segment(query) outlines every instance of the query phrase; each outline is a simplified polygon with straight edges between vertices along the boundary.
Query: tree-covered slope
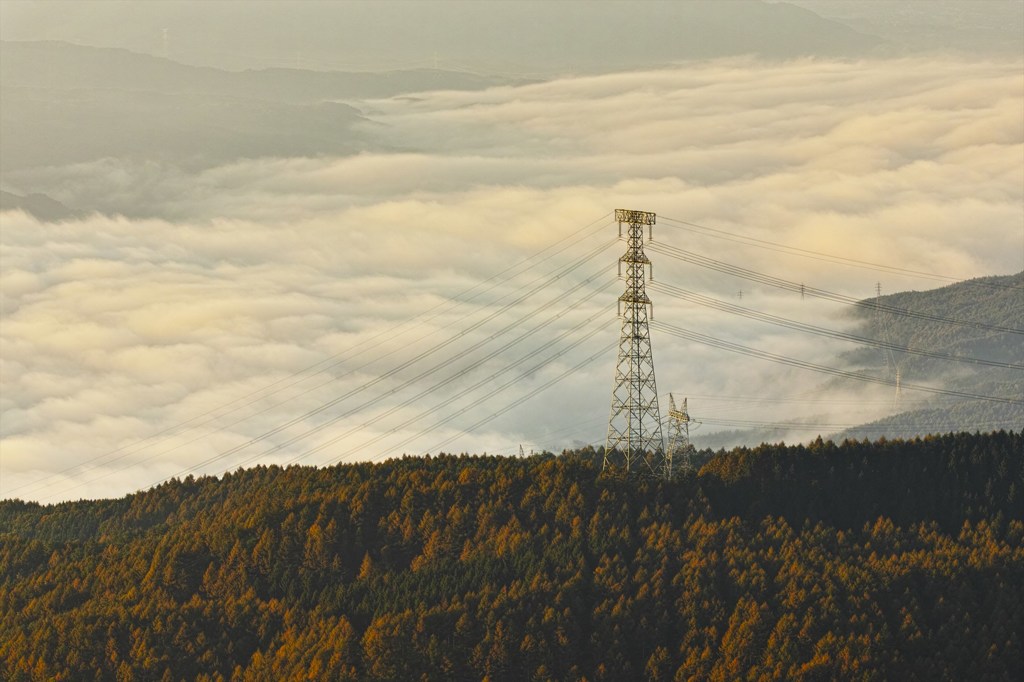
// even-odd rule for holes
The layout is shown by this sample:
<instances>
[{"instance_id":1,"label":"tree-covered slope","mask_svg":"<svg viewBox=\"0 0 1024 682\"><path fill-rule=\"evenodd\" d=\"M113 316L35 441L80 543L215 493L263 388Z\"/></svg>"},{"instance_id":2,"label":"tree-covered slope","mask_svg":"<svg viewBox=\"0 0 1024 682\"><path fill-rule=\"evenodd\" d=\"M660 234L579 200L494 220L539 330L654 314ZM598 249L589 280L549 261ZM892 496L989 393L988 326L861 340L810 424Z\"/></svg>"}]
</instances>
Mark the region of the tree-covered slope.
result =
<instances>
[{"instance_id":1,"label":"tree-covered slope","mask_svg":"<svg viewBox=\"0 0 1024 682\"><path fill-rule=\"evenodd\" d=\"M846 360L865 371L892 379L898 366L902 383L932 386L979 395L1024 399L1024 335L998 329L1024 330L1024 271L1015 275L979 278L924 292L904 292L867 300L855 309L861 335L913 349L1018 365L1013 369L960 362L896 351L888 361L881 349L864 349L851 354ZM894 415L839 434L834 437L904 437L953 431L985 431L1024 423L1024 406L986 401L938 397L924 404L912 403ZM920 398L922 394L908 391L906 396ZM962 322L955 324L937 318Z\"/></svg>"},{"instance_id":2,"label":"tree-covered slope","mask_svg":"<svg viewBox=\"0 0 1024 682\"><path fill-rule=\"evenodd\" d=\"M470 680L1014 680L1024 674L1020 637L1024 607L1024 436L1001 432L987 435L958 434L913 441L814 443L807 447L766 446L717 453L697 474L669 482L600 475L593 450L524 459L440 456L320 469L261 467L213 479L175 481L127 498L43 506L15 501L0 502L0 675L3 679Z\"/></svg>"}]
</instances>

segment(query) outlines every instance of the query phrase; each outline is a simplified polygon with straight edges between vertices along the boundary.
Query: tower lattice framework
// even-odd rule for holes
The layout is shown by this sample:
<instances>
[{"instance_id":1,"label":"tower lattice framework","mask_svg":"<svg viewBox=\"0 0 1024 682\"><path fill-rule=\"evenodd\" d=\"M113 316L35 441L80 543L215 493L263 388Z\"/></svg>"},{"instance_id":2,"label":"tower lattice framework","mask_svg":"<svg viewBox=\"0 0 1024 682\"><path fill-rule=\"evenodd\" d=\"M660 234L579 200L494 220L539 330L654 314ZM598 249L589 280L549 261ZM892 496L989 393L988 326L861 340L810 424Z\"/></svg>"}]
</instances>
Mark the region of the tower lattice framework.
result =
<instances>
[{"instance_id":1,"label":"tower lattice framework","mask_svg":"<svg viewBox=\"0 0 1024 682\"><path fill-rule=\"evenodd\" d=\"M894 341L894 335L891 321L888 315L884 314L881 299L881 282L876 283L875 318L877 333L884 342L891 345ZM895 387L895 393L893 401L893 407L899 407L902 399L901 382L901 372L900 363L897 359L891 347L887 346L882 350L885 363L890 375L893 379Z\"/></svg>"},{"instance_id":2,"label":"tower lattice framework","mask_svg":"<svg viewBox=\"0 0 1024 682\"><path fill-rule=\"evenodd\" d=\"M693 421L688 412L687 398L683 399L681 406L677 409L673 394L669 393L668 443L664 465L666 478L671 478L676 471L687 471L693 469L693 461L692 456L695 449L690 440L690 425Z\"/></svg>"},{"instance_id":3,"label":"tower lattice framework","mask_svg":"<svg viewBox=\"0 0 1024 682\"><path fill-rule=\"evenodd\" d=\"M625 226L627 233L627 251L619 260L619 274L625 269L626 290L619 298L619 313L621 329L603 468L620 467L627 472L642 471L663 475L665 452L649 327L649 314L653 318L653 305L645 291L646 275L652 263L643 251L644 227L648 227L648 237L653 238L654 213L620 209L615 211L621 237Z\"/></svg>"}]
</instances>

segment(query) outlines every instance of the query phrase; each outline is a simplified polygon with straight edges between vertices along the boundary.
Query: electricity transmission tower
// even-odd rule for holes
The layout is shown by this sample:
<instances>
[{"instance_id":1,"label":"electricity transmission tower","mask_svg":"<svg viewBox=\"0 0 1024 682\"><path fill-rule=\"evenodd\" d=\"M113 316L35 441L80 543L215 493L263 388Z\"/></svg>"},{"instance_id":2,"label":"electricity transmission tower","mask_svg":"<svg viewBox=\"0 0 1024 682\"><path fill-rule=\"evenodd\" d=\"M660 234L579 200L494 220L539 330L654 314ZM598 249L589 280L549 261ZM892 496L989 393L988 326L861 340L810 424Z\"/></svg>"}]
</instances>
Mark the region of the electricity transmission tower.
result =
<instances>
[{"instance_id":1,"label":"electricity transmission tower","mask_svg":"<svg viewBox=\"0 0 1024 682\"><path fill-rule=\"evenodd\" d=\"M888 316L883 315L881 301L881 283L877 282L876 287L875 309L876 315L876 326L883 342L893 344L895 340L895 334ZM895 392L893 404L895 408L899 407L902 399L901 382L901 368L891 347L885 346L882 351L886 364L895 383Z\"/></svg>"},{"instance_id":2,"label":"electricity transmission tower","mask_svg":"<svg viewBox=\"0 0 1024 682\"><path fill-rule=\"evenodd\" d=\"M623 224L627 225L627 251L619 260L619 275L625 265L626 290L619 298L619 313L621 329L603 468L615 466L629 472L647 467L655 475L664 475L664 446L649 329L648 307L653 318L653 306L645 291L646 271L652 264L643 251L645 225L648 229L649 238L653 238L654 213L619 209L614 212L619 225L619 237L623 232Z\"/></svg>"},{"instance_id":3,"label":"electricity transmission tower","mask_svg":"<svg viewBox=\"0 0 1024 682\"><path fill-rule=\"evenodd\" d=\"M693 468L692 455L694 448L690 441L690 425L693 420L688 413L687 398L683 399L681 409L677 409L673 396L670 392L669 397L668 443L665 459L665 477L670 479L674 472L674 466L685 472Z\"/></svg>"}]
</instances>

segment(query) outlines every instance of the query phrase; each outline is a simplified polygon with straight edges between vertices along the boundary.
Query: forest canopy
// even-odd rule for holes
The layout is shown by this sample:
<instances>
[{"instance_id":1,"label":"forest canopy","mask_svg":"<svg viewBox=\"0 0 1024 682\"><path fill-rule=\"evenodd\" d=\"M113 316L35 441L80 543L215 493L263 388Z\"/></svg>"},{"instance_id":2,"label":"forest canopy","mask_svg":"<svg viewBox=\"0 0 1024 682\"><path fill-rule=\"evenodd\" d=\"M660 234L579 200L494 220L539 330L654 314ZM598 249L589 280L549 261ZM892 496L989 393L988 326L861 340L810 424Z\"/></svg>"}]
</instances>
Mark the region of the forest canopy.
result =
<instances>
[{"instance_id":1,"label":"forest canopy","mask_svg":"<svg viewBox=\"0 0 1024 682\"><path fill-rule=\"evenodd\" d=\"M1012 431L987 434L952 434L905 441L816 441L806 446L765 445L718 452L698 470L667 481L600 473L600 453L590 449L524 458L446 455L324 468L262 466L214 478L186 478L117 500L79 501L46 506L14 500L0 501L0 678L7 680L763 680L1014 680L1024 678L1024 490L1024 435Z\"/></svg>"}]
</instances>

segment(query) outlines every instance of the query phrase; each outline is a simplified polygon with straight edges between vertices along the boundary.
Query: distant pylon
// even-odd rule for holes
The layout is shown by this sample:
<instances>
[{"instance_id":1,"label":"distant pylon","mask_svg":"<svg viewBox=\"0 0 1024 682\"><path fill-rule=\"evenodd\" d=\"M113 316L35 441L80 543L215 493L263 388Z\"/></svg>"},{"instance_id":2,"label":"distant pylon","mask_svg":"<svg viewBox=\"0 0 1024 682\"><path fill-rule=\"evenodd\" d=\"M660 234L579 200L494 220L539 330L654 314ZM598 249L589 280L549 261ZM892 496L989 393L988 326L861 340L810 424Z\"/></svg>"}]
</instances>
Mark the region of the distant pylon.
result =
<instances>
[{"instance_id":1,"label":"distant pylon","mask_svg":"<svg viewBox=\"0 0 1024 682\"><path fill-rule=\"evenodd\" d=\"M619 274L626 265L626 290L619 300L619 313L621 329L603 468L618 466L628 472L643 469L659 475L664 475L664 446L649 329L648 307L653 318L653 306L645 291L645 267L652 265L643 250L644 226L648 227L649 238L653 238L654 213L617 209L615 213L621 238L624 224L628 226L627 251L619 260Z\"/></svg>"},{"instance_id":2,"label":"distant pylon","mask_svg":"<svg viewBox=\"0 0 1024 682\"><path fill-rule=\"evenodd\" d=\"M670 392L669 398L668 441L665 460L665 477L671 479L676 469L687 471L693 468L692 454L694 449L690 441L689 428L692 420L688 412L687 398L683 399L681 409L677 409L673 396Z\"/></svg>"},{"instance_id":3,"label":"distant pylon","mask_svg":"<svg viewBox=\"0 0 1024 682\"><path fill-rule=\"evenodd\" d=\"M887 344L893 344L895 340L895 334L888 316L883 314L881 300L881 283L877 281L876 286L875 311L876 327L881 340ZM902 399L900 362L896 358L892 348L887 345L882 350L883 355L889 375L893 377L895 388L893 404L894 408L899 408Z\"/></svg>"}]
</instances>

